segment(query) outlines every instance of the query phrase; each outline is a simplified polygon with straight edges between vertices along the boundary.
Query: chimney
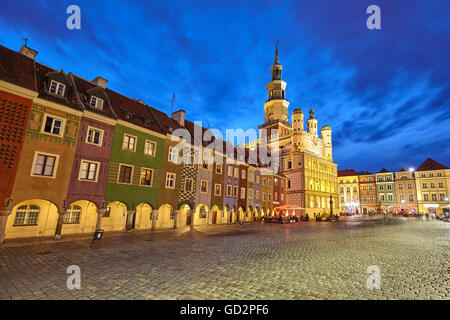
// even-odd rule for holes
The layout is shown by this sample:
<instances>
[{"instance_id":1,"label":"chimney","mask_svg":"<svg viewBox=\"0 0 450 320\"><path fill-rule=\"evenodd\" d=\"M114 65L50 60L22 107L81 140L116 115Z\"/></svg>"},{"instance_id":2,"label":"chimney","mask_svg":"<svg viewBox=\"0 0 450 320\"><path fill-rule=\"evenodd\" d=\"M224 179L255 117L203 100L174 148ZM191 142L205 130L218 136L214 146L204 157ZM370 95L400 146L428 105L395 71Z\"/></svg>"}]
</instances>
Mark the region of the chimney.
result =
<instances>
[{"instance_id":1,"label":"chimney","mask_svg":"<svg viewBox=\"0 0 450 320\"><path fill-rule=\"evenodd\" d=\"M32 59L36 58L35 57L38 53L37 51L30 48L25 45L24 44L18 52Z\"/></svg>"},{"instance_id":2,"label":"chimney","mask_svg":"<svg viewBox=\"0 0 450 320\"><path fill-rule=\"evenodd\" d=\"M98 86L104 88L106 87L106 83L109 81L99 76L97 76L93 81L92 79L92 83L93 83Z\"/></svg>"},{"instance_id":3,"label":"chimney","mask_svg":"<svg viewBox=\"0 0 450 320\"><path fill-rule=\"evenodd\" d=\"M185 123L185 110L181 110L183 109L176 111L172 113L172 119L174 119L179 125L184 127Z\"/></svg>"},{"instance_id":4,"label":"chimney","mask_svg":"<svg viewBox=\"0 0 450 320\"><path fill-rule=\"evenodd\" d=\"M137 99L136 101L144 105L145 105L145 101L141 100L142 99Z\"/></svg>"}]
</instances>

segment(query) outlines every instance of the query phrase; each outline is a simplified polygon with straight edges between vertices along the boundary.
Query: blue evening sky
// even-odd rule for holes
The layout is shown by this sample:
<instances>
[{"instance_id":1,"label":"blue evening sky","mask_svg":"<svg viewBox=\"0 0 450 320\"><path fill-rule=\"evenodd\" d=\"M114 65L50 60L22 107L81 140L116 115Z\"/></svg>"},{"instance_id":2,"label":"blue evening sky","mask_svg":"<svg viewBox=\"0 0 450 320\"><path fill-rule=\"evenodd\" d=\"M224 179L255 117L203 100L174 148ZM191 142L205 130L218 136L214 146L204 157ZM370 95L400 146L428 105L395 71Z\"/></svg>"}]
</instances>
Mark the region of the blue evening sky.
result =
<instances>
[{"instance_id":1,"label":"blue evening sky","mask_svg":"<svg viewBox=\"0 0 450 320\"><path fill-rule=\"evenodd\" d=\"M298 105L306 114L313 106L320 127L328 123L333 129L334 161L343 169L378 171L383 167L392 170L418 165L428 157L450 166L450 34L450 1L374 1L356 0L334 1L232 1L199 0L185 1L64 1L24 1L0 0L0 44L18 51L26 36L29 46L38 51L37 60L54 68L73 73L90 80L99 75L109 80L107 86L127 96L142 99L148 104L169 113L172 93L176 93L175 108L185 108L187 119L204 121L204 125L223 130L227 128L255 128L264 122L265 87L270 78L269 68L273 64L275 42L280 39L279 56L283 68L283 78L287 83L286 95L290 103L290 113ZM67 30L66 25L66 9L71 3L81 7L81 30ZM381 7L381 30L367 30L366 25L366 9L371 3Z\"/></svg>"}]
</instances>

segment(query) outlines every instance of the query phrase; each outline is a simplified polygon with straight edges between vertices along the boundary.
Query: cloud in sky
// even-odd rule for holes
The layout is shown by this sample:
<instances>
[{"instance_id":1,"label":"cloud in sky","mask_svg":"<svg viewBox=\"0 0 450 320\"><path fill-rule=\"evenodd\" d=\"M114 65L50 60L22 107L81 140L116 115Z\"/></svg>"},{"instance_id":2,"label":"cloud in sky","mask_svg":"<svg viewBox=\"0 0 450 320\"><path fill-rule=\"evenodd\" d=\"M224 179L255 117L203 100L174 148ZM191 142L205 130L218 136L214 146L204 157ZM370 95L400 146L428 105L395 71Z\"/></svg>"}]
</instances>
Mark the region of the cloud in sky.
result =
<instances>
[{"instance_id":1,"label":"cloud in sky","mask_svg":"<svg viewBox=\"0 0 450 320\"><path fill-rule=\"evenodd\" d=\"M381 30L367 30L366 25L366 8L373 3L359 0L335 1L207 1L191 1L77 1L82 13L81 30L67 30L66 25L66 9L72 1L3 1L0 13L0 44L19 50L23 38L29 38L29 45L39 51L37 60L58 69L72 72L89 80L99 75L108 79L110 88L128 96L142 99L154 107L170 113L169 101L174 91L177 97L175 107L185 108L189 119L207 121L211 127L223 130L227 128L257 128L264 120L263 106L266 96L265 86L270 79L269 69L273 62L275 41L280 40L280 63L284 66L283 78L287 83L287 98L290 102L290 112L299 105L305 113L313 106L320 125L329 124L333 130L334 158L340 169L349 168L377 171L384 166L396 171L403 166L418 166L427 156L450 166L449 130L450 126L450 41L449 1L378 1L381 11Z\"/></svg>"}]
</instances>

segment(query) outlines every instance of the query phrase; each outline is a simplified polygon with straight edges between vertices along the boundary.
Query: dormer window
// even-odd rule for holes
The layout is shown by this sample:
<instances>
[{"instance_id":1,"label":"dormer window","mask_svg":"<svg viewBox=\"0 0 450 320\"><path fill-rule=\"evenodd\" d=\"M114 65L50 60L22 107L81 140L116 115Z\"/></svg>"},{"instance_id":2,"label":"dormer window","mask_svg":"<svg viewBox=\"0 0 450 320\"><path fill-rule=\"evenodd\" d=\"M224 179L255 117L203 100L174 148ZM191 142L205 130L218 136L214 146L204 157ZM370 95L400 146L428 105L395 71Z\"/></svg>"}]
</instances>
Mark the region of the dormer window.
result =
<instances>
[{"instance_id":1,"label":"dormer window","mask_svg":"<svg viewBox=\"0 0 450 320\"><path fill-rule=\"evenodd\" d=\"M65 86L64 84L54 80L51 80L49 88L49 92L53 94L60 95L58 96L63 96L65 91Z\"/></svg>"},{"instance_id":2,"label":"dormer window","mask_svg":"<svg viewBox=\"0 0 450 320\"><path fill-rule=\"evenodd\" d=\"M104 100L95 96L91 96L90 102L90 106L94 108L102 110L104 101L102 101Z\"/></svg>"}]
</instances>

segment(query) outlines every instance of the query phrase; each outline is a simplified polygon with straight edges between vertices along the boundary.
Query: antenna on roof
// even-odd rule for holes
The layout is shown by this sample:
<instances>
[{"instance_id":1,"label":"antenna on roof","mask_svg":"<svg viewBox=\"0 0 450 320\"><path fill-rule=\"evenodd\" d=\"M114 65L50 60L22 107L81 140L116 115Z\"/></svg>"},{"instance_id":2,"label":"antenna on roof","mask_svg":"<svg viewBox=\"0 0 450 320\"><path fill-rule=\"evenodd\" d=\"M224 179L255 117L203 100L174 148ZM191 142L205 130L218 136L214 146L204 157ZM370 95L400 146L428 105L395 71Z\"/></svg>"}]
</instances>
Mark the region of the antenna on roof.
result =
<instances>
[{"instance_id":1,"label":"antenna on roof","mask_svg":"<svg viewBox=\"0 0 450 320\"><path fill-rule=\"evenodd\" d=\"M25 44L23 45L27 46L27 44L28 38L23 38L22 40L26 41L25 42Z\"/></svg>"},{"instance_id":2,"label":"antenna on roof","mask_svg":"<svg viewBox=\"0 0 450 320\"><path fill-rule=\"evenodd\" d=\"M171 103L171 114L173 114L173 109L175 100L175 96L176 96L174 92L173 95L173 96L171 100L168 101Z\"/></svg>"}]
</instances>

